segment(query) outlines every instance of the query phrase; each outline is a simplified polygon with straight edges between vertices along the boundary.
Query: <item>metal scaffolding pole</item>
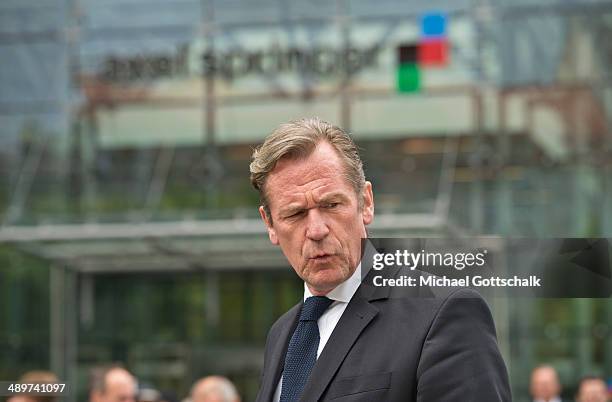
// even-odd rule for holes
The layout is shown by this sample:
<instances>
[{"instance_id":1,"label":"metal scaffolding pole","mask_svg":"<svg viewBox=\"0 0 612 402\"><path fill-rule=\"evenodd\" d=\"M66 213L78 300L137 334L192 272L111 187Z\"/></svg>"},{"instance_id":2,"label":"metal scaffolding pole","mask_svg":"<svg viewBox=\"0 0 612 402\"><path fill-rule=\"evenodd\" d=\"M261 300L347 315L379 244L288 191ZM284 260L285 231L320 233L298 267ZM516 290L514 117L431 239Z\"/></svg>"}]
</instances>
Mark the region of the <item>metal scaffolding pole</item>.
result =
<instances>
[{"instance_id":1,"label":"metal scaffolding pole","mask_svg":"<svg viewBox=\"0 0 612 402\"><path fill-rule=\"evenodd\" d=\"M65 268L58 265L50 266L50 298L49 302L50 310L50 368L59 378L64 379L66 374L66 357L65 311Z\"/></svg>"},{"instance_id":2,"label":"metal scaffolding pole","mask_svg":"<svg viewBox=\"0 0 612 402\"><path fill-rule=\"evenodd\" d=\"M77 368L78 360L77 356L78 344L77 303L76 297L77 287L77 273L62 265L52 265L50 269L50 298L49 302L50 310L50 367L60 380L66 382L70 388L70 393L67 397L67 402L75 402L77 397Z\"/></svg>"},{"instance_id":3,"label":"metal scaffolding pole","mask_svg":"<svg viewBox=\"0 0 612 402\"><path fill-rule=\"evenodd\" d=\"M20 167L13 193L5 215L2 220L2 225L9 225L14 223L22 217L24 208L29 195L42 158L46 150L49 137L48 135L41 135L41 133L33 133L27 144L21 144L25 149L22 166ZM38 138L34 137L38 134Z\"/></svg>"},{"instance_id":4,"label":"metal scaffolding pole","mask_svg":"<svg viewBox=\"0 0 612 402\"><path fill-rule=\"evenodd\" d=\"M350 35L349 4L347 0L337 0L337 21L339 28L341 34L344 52L344 67L339 85L340 89L339 93L340 97L340 124L347 132L351 132L351 95L350 91L351 87L352 74L353 74L350 57L351 40Z\"/></svg>"},{"instance_id":5,"label":"metal scaffolding pole","mask_svg":"<svg viewBox=\"0 0 612 402\"><path fill-rule=\"evenodd\" d=\"M202 0L202 24L203 30L202 34L206 45L205 55L213 62L212 66L205 67L203 72L204 76L203 83L204 111L203 115L204 123L203 127L204 133L204 165L206 173L206 181L205 185L206 193L206 200L209 207L214 206L218 206L217 187L221 172L216 142L217 120L217 99L215 86L217 63L215 55L215 34L218 32L215 23L215 5L213 0Z\"/></svg>"}]
</instances>

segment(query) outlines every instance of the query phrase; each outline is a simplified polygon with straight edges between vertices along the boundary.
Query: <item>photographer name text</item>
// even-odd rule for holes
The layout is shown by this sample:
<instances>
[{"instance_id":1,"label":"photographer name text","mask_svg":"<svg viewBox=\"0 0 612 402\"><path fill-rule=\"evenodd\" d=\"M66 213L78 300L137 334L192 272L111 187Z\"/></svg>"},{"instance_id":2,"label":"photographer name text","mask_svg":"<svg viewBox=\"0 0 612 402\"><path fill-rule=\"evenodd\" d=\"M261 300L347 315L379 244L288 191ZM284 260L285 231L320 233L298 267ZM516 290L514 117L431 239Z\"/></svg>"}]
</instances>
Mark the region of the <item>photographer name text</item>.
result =
<instances>
[{"instance_id":1,"label":"photographer name text","mask_svg":"<svg viewBox=\"0 0 612 402\"><path fill-rule=\"evenodd\" d=\"M541 279L534 275L527 277L521 277L515 276L506 278L494 276L495 277L485 277L477 275L473 276L467 276L460 278L452 278L445 276L424 276L414 277L403 275L397 278L385 278L381 276L374 276L373 281L374 286L381 287L394 286L405 287L473 287L541 287Z\"/></svg>"}]
</instances>

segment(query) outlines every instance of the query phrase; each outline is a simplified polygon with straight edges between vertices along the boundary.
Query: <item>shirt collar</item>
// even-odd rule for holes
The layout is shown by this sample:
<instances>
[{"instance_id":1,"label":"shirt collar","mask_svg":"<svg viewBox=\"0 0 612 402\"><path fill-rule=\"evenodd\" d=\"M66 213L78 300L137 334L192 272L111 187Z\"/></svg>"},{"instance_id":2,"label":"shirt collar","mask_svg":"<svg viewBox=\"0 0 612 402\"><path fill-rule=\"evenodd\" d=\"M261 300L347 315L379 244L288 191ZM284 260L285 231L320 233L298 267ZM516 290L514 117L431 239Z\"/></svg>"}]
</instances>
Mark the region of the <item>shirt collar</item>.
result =
<instances>
[{"instance_id":1,"label":"shirt collar","mask_svg":"<svg viewBox=\"0 0 612 402\"><path fill-rule=\"evenodd\" d=\"M340 284L335 288L325 295L327 297L332 300L347 303L349 302L357 290L361 283L361 264L359 264L351 276L345 281ZM313 296L308 287L304 282L304 301L309 297Z\"/></svg>"}]
</instances>

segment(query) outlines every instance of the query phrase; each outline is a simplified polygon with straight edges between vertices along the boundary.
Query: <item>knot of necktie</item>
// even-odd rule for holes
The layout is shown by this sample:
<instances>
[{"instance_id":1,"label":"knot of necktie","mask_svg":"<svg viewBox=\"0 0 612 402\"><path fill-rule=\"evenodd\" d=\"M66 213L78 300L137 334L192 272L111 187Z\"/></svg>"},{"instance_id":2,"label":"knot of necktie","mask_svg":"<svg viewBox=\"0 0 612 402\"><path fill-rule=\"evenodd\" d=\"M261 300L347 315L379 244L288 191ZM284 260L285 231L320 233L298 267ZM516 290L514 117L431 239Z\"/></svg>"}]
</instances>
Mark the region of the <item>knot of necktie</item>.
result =
<instances>
[{"instance_id":1,"label":"knot of necktie","mask_svg":"<svg viewBox=\"0 0 612 402\"><path fill-rule=\"evenodd\" d=\"M300 315L300 321L317 321L325 311L332 303L332 300L324 296L312 296L307 298L304 302Z\"/></svg>"}]
</instances>

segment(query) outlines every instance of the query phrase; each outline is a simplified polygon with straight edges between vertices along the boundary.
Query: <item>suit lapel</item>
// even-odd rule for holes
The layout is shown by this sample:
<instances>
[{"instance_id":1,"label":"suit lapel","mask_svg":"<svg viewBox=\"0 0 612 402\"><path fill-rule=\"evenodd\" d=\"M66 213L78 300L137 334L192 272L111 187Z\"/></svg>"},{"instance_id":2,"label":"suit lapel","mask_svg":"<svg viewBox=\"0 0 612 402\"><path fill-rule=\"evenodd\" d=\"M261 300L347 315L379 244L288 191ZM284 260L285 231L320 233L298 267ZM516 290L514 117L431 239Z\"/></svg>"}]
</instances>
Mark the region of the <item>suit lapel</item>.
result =
<instances>
[{"instance_id":1,"label":"suit lapel","mask_svg":"<svg viewBox=\"0 0 612 402\"><path fill-rule=\"evenodd\" d=\"M317 400L325 390L352 346L364 329L378 313L378 309L368 302L388 298L389 294L389 287L376 287L369 285L372 281L372 276L377 273L370 271L348 305L316 363L302 395L301 401L308 401ZM271 401L281 376L289 341L297 325L297 319L303 302L292 308L285 317L285 321L280 327L278 336L273 340L274 344L271 350L270 366L264 374L261 396L258 400ZM390 269L386 272L393 277L397 274L398 269Z\"/></svg>"},{"instance_id":2,"label":"suit lapel","mask_svg":"<svg viewBox=\"0 0 612 402\"><path fill-rule=\"evenodd\" d=\"M271 347L271 356L269 360L270 364L264 375L264 381L262 385L262 401L271 401L281 376L284 364L285 357L288 346L289 340L293 333L297 325L297 318L303 302L294 307L289 312L285 318L285 324L280 326L279 334L275 339L271 340L274 343Z\"/></svg>"},{"instance_id":3,"label":"suit lapel","mask_svg":"<svg viewBox=\"0 0 612 402\"><path fill-rule=\"evenodd\" d=\"M363 331L380 311L374 305L370 304L371 301L388 299L391 287L375 287L371 285L373 276L381 274L381 272L371 270L365 274L365 278L349 303L340 320L336 326L315 365L301 397L301 401L314 401L318 400L329 384L354 343ZM388 277L395 277L399 271L399 266L385 270L382 275Z\"/></svg>"},{"instance_id":4,"label":"suit lapel","mask_svg":"<svg viewBox=\"0 0 612 402\"><path fill-rule=\"evenodd\" d=\"M378 313L378 309L369 303L365 293L369 293L369 289L362 284L348 305L322 352L315 365L301 397L301 401L314 401L318 400L333 377L352 346L363 330Z\"/></svg>"}]
</instances>

